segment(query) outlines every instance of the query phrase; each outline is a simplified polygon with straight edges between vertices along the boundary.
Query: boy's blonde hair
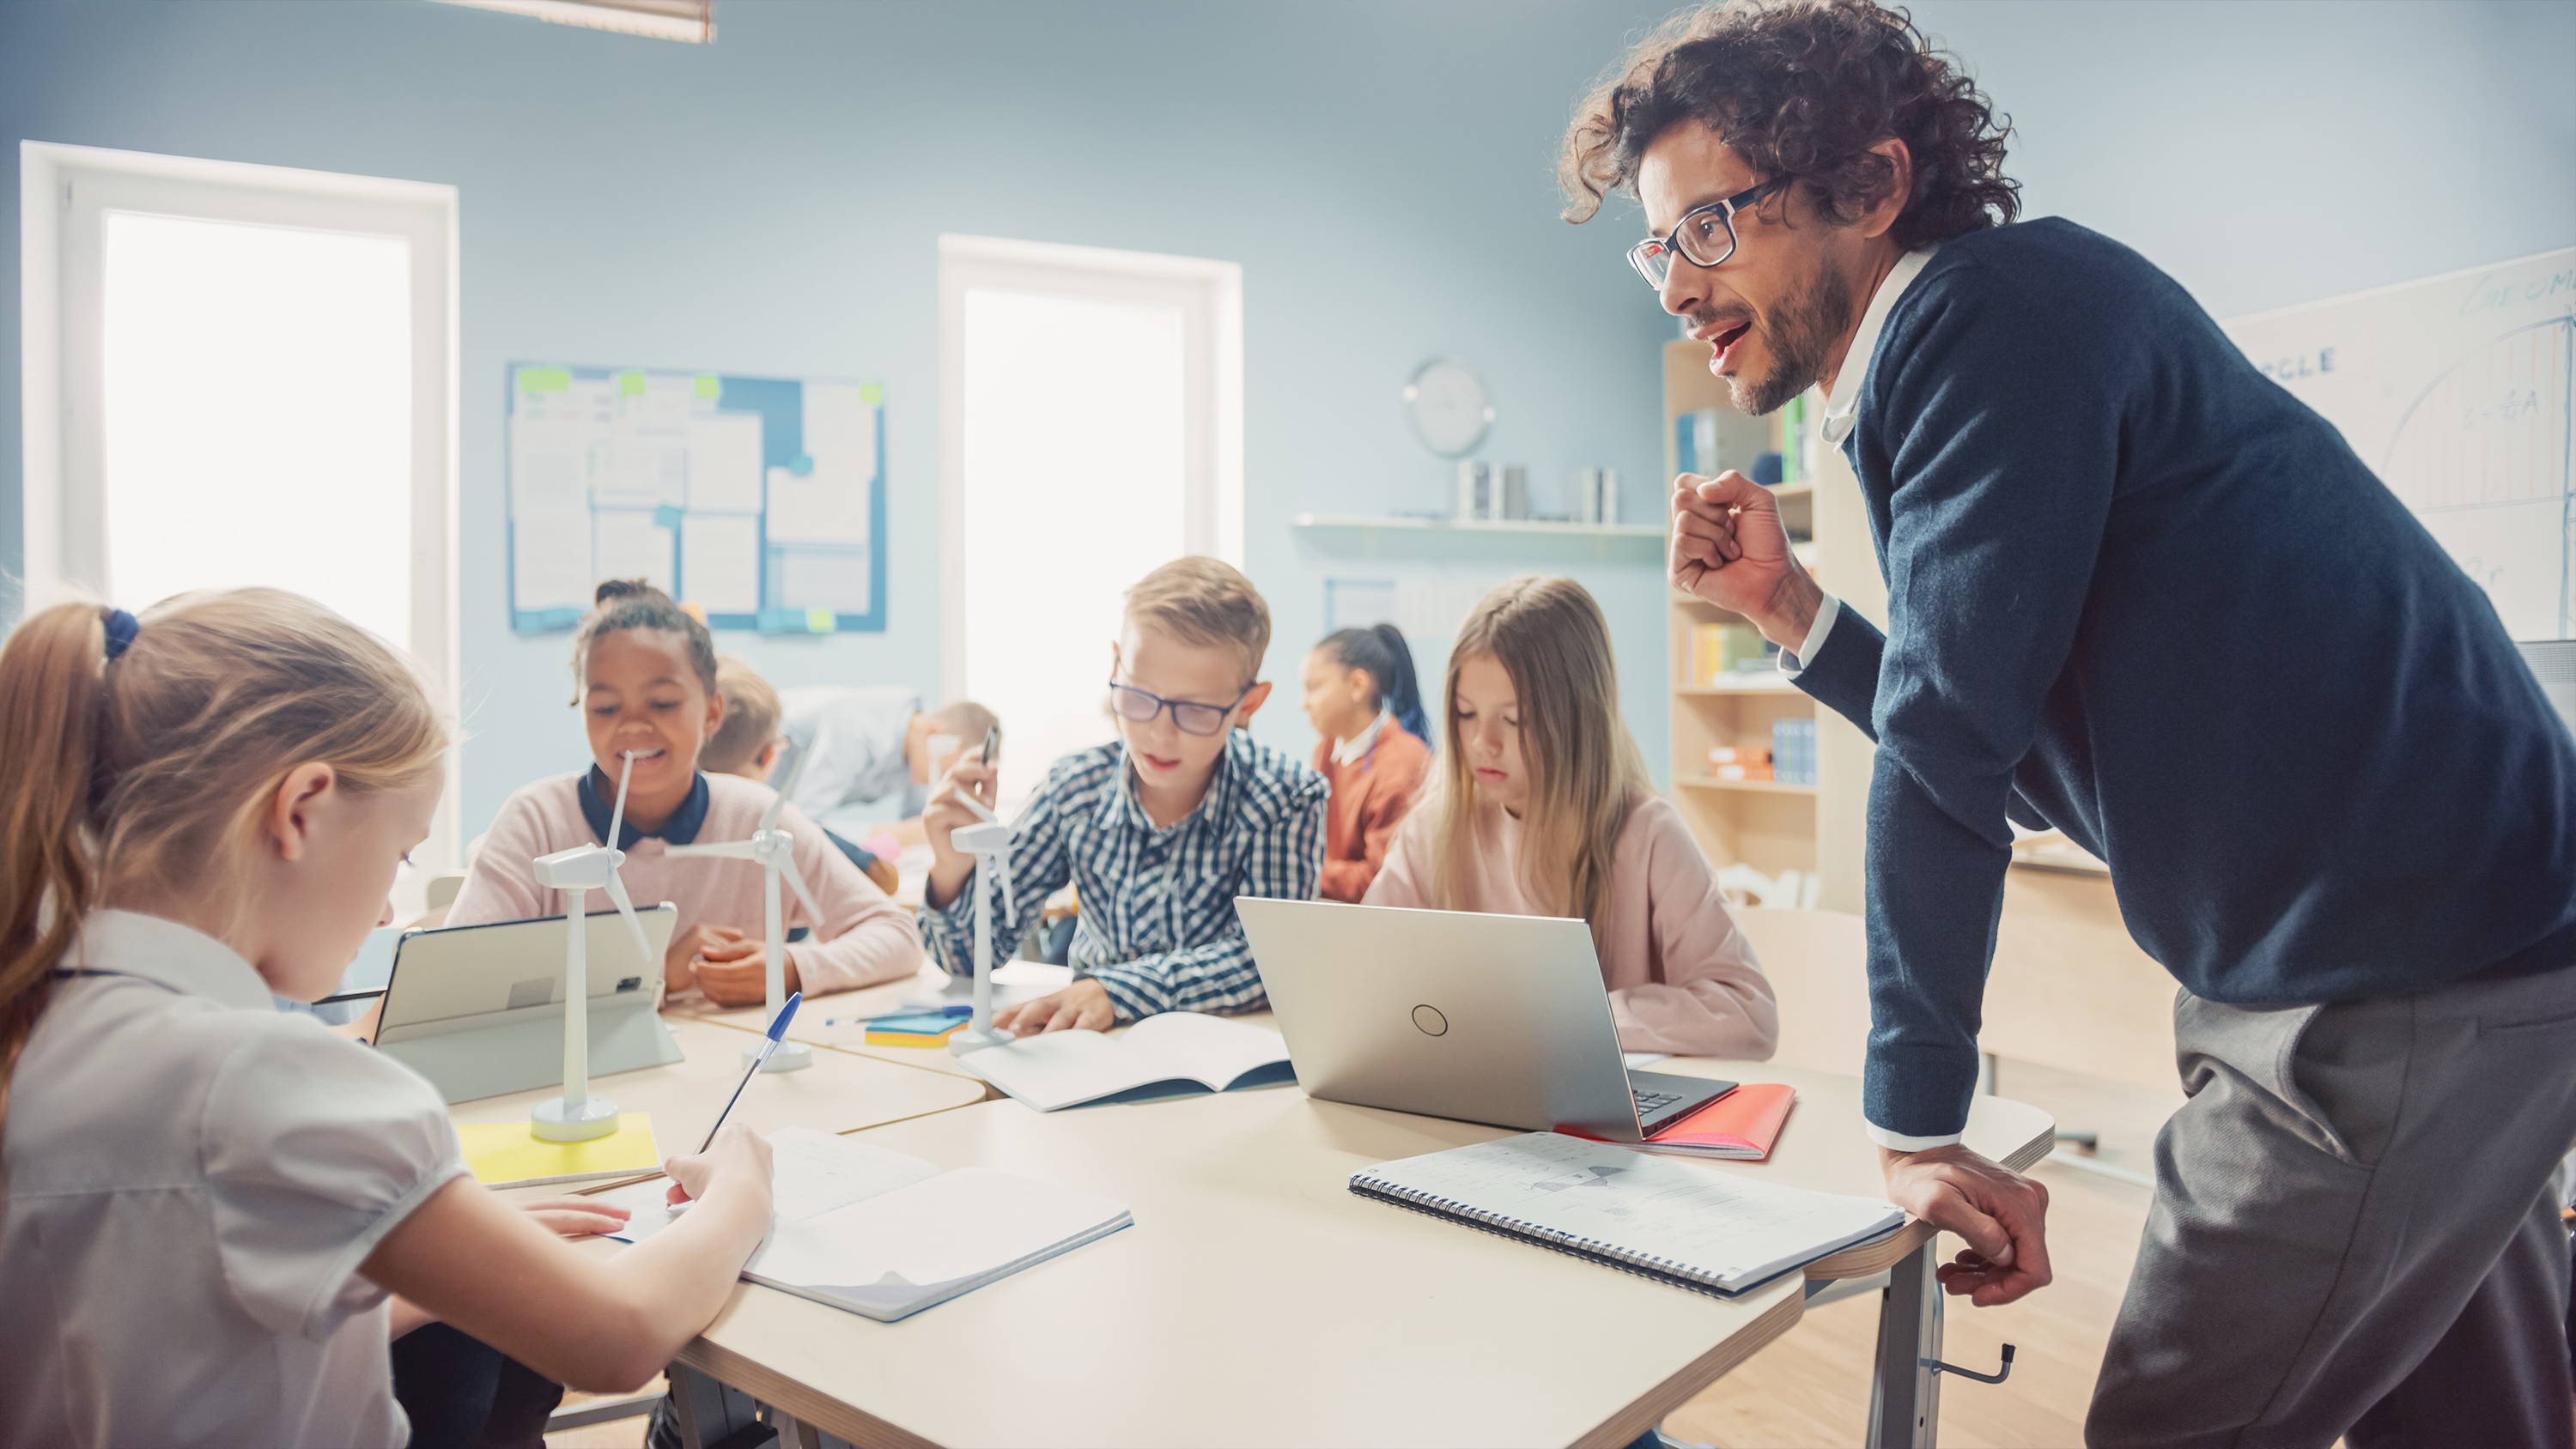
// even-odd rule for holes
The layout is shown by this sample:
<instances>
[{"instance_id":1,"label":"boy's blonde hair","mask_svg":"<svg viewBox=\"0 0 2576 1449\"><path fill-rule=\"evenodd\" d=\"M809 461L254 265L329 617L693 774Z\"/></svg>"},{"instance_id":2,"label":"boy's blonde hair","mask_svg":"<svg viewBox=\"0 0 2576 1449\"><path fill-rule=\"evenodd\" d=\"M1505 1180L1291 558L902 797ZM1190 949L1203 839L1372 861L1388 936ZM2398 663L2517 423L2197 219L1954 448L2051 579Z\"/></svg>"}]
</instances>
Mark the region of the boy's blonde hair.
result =
<instances>
[{"instance_id":1,"label":"boy's blonde hair","mask_svg":"<svg viewBox=\"0 0 2576 1449\"><path fill-rule=\"evenodd\" d=\"M1251 581L1233 566L1208 556L1186 556L1154 569L1125 593L1125 620L1153 626L1193 644L1237 647L1245 657L1244 684L1256 681L1270 640L1271 626L1267 605Z\"/></svg>"},{"instance_id":2,"label":"boy's blonde hair","mask_svg":"<svg viewBox=\"0 0 2576 1449\"><path fill-rule=\"evenodd\" d=\"M384 642L317 603L281 590L243 589L180 594L147 610L120 656L107 658L107 610L87 604L62 604L27 617L0 647L0 885L0 1121L5 1119L9 1075L49 999L52 976L89 913L137 887L222 889L227 871L252 855L245 844L284 774L305 762L330 765L340 789L358 794L408 788L435 775L452 738L412 671Z\"/></svg>"},{"instance_id":3,"label":"boy's blonde hair","mask_svg":"<svg viewBox=\"0 0 2576 1449\"><path fill-rule=\"evenodd\" d=\"M1531 788L1522 818L1520 860L1513 863L1524 886L1551 912L1582 917L1598 932L1617 843L1635 804L1653 788L1643 757L1621 716L1607 620L1589 592L1570 578L1526 576L1502 584L1478 603L1458 632L1447 671L1443 724L1450 742L1435 839L1434 902L1442 909L1461 909L1459 884L1467 879L1475 846L1469 814L1477 799L1470 753L1458 744L1458 688L1462 663L1479 655L1492 655L1510 676L1520 718L1521 755Z\"/></svg>"},{"instance_id":4,"label":"boy's blonde hair","mask_svg":"<svg viewBox=\"0 0 2576 1449\"><path fill-rule=\"evenodd\" d=\"M742 774L780 734L783 709L776 690L748 663L732 656L717 656L716 685L725 705L720 726L700 750L699 768L710 773Z\"/></svg>"}]
</instances>

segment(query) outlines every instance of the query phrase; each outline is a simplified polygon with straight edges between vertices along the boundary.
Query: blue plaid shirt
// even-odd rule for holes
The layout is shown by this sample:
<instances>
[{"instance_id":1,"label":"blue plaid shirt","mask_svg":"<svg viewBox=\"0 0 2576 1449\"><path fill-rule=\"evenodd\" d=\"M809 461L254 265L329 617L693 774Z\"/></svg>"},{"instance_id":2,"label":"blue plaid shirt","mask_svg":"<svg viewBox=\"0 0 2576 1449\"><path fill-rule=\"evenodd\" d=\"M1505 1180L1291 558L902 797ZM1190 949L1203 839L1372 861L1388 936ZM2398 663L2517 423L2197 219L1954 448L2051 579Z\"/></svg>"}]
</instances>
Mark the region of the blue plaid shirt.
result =
<instances>
[{"instance_id":1,"label":"blue plaid shirt","mask_svg":"<svg viewBox=\"0 0 2576 1449\"><path fill-rule=\"evenodd\" d=\"M1314 769L1233 731L1199 809L1169 827L1156 828L1134 796L1122 744L1111 743L1059 759L1015 822L1010 867L1014 911L995 898L997 940L1007 954L1036 922L1046 898L1070 880L1078 890L1081 914L1068 959L1078 975L1099 979L1121 1021L1177 1009L1233 1013L1263 1009L1267 998L1234 904L1235 897L1314 899L1320 874L1328 784ZM972 878L946 908L923 908L919 919L925 942L946 971L972 974L973 900L982 883Z\"/></svg>"}]
</instances>

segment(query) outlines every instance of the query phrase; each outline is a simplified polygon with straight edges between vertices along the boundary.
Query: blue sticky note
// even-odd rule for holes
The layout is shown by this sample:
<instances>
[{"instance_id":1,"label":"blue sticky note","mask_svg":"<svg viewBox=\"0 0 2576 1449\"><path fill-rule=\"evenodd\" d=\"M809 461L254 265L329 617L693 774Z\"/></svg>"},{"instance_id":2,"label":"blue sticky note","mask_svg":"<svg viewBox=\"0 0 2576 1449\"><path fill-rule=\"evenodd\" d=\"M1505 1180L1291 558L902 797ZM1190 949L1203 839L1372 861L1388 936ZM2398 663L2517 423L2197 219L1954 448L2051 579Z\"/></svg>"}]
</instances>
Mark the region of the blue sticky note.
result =
<instances>
[{"instance_id":1,"label":"blue sticky note","mask_svg":"<svg viewBox=\"0 0 2576 1449\"><path fill-rule=\"evenodd\" d=\"M963 1019L944 1013L870 1017L864 1024L874 1031L929 1035L941 1034L956 1029Z\"/></svg>"},{"instance_id":2,"label":"blue sticky note","mask_svg":"<svg viewBox=\"0 0 2576 1449\"><path fill-rule=\"evenodd\" d=\"M788 465L789 471L796 476L810 476L813 471L814 463L810 456L800 454L790 461Z\"/></svg>"},{"instance_id":3,"label":"blue sticky note","mask_svg":"<svg viewBox=\"0 0 2576 1449\"><path fill-rule=\"evenodd\" d=\"M581 621L582 611L576 608L564 607L525 612L522 617L529 621L527 627L542 631L567 630L577 627Z\"/></svg>"},{"instance_id":4,"label":"blue sticky note","mask_svg":"<svg viewBox=\"0 0 2576 1449\"><path fill-rule=\"evenodd\" d=\"M668 504L656 506L654 513L654 521L657 526L676 530L682 523L683 515L681 508Z\"/></svg>"},{"instance_id":5,"label":"blue sticky note","mask_svg":"<svg viewBox=\"0 0 2576 1449\"><path fill-rule=\"evenodd\" d=\"M763 632L783 632L791 630L803 632L804 620L801 612L793 612L783 609L766 608L759 611L756 617L756 627Z\"/></svg>"}]
</instances>

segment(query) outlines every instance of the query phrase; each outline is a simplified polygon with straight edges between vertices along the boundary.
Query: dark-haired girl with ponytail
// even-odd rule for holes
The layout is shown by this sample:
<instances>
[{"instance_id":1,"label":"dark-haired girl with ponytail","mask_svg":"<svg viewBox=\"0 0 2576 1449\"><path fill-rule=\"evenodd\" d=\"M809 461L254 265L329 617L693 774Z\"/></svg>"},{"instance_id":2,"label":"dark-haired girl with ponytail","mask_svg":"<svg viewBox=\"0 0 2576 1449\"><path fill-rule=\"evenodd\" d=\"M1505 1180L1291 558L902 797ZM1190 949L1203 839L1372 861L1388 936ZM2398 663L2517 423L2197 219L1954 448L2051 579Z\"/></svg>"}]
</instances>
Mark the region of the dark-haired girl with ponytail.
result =
<instances>
[{"instance_id":1,"label":"dark-haired girl with ponytail","mask_svg":"<svg viewBox=\"0 0 2576 1449\"><path fill-rule=\"evenodd\" d=\"M1325 899L1358 902L1383 862L1395 830L1411 804L1430 762L1426 722L1411 652L1395 625L1382 623L1367 629L1349 628L1332 633L1309 654L1303 674L1305 712L1322 737L1312 763L1330 784L1326 855L1318 888Z\"/></svg>"}]
</instances>

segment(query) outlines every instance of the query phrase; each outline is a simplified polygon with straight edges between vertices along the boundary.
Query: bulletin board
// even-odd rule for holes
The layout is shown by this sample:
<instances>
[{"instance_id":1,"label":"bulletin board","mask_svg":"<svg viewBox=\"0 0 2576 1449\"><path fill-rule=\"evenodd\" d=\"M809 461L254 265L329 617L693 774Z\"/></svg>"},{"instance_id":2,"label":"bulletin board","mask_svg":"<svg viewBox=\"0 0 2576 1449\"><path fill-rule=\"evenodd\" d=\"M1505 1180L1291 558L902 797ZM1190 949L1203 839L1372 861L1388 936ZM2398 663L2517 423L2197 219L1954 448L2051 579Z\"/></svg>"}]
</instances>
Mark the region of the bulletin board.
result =
<instances>
[{"instance_id":1,"label":"bulletin board","mask_svg":"<svg viewBox=\"0 0 2576 1449\"><path fill-rule=\"evenodd\" d=\"M514 630L527 634L571 629L589 609L598 581L646 577L718 629L787 633L882 631L885 627L885 454L882 386L875 384L521 362L507 366L509 608Z\"/></svg>"}]
</instances>

